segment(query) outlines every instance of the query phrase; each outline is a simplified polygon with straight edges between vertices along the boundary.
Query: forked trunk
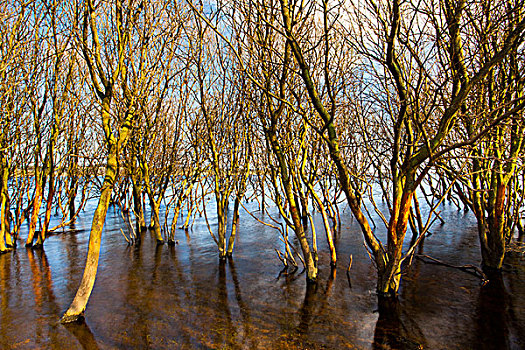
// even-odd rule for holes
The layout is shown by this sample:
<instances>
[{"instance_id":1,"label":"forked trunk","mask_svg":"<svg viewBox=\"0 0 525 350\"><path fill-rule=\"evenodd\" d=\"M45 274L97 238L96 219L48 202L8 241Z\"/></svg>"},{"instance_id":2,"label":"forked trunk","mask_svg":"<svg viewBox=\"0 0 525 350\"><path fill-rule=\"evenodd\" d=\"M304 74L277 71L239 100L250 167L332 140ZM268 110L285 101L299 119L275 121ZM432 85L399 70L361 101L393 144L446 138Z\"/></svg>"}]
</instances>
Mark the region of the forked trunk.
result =
<instances>
[{"instance_id":1,"label":"forked trunk","mask_svg":"<svg viewBox=\"0 0 525 350\"><path fill-rule=\"evenodd\" d=\"M164 240L162 236L159 210L160 212L160 200L159 203L154 203L156 202L152 200L150 201L152 213L152 222L151 226L154 232L158 246L164 244Z\"/></svg>"},{"instance_id":2,"label":"forked trunk","mask_svg":"<svg viewBox=\"0 0 525 350\"><path fill-rule=\"evenodd\" d=\"M179 215L180 215L181 206L177 204L175 208L174 213L174 214L168 235L168 244L172 245L175 244L175 233L177 225Z\"/></svg>"},{"instance_id":3,"label":"forked trunk","mask_svg":"<svg viewBox=\"0 0 525 350\"><path fill-rule=\"evenodd\" d=\"M399 288L401 277L402 249L404 240L408 226L410 216L411 202L413 195L410 185L404 182L403 189L394 200L394 209L389 223L388 232L388 240L387 251L383 258L383 264L378 263L378 276L377 291L380 296L390 297L397 295ZM408 174L406 181L410 181L413 174Z\"/></svg>"},{"instance_id":4,"label":"forked trunk","mask_svg":"<svg viewBox=\"0 0 525 350\"><path fill-rule=\"evenodd\" d=\"M398 263L390 263L392 264L387 264L386 268L379 270L378 271L377 291L379 296L384 297L393 297L397 295L399 289L401 276L401 265Z\"/></svg>"},{"instance_id":5,"label":"forked trunk","mask_svg":"<svg viewBox=\"0 0 525 350\"><path fill-rule=\"evenodd\" d=\"M133 181L132 190L133 196L134 214L136 218L137 232L145 231L147 228L146 223L144 217L144 213L142 201L142 195L141 197L142 192L140 187L137 182L139 181L132 175L132 183Z\"/></svg>"}]
</instances>

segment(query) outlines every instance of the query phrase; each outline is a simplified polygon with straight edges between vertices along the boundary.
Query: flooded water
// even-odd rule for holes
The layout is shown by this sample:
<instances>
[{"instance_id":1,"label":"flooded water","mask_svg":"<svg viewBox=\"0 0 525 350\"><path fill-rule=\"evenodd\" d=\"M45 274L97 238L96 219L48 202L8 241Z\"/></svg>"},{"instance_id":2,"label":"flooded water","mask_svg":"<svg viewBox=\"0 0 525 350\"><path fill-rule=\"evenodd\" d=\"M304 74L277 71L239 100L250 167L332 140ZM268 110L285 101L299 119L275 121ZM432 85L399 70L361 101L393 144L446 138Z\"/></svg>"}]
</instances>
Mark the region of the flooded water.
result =
<instances>
[{"instance_id":1,"label":"flooded water","mask_svg":"<svg viewBox=\"0 0 525 350\"><path fill-rule=\"evenodd\" d=\"M198 219L190 231L177 230L178 245L157 247L151 233L145 232L140 245L128 247L120 231L125 226L118 212L110 207L104 232L98 277L85 315L86 323L63 326L58 321L71 302L81 279L86 254L93 203L73 228L48 238L43 251L23 248L21 243L16 251L0 256L0 348L5 349L135 349L447 349L525 349L525 273L523 261L509 261L502 276L481 288L479 278L465 272L416 260L403 279L398 304L379 303L375 291L375 270L364 249L362 235L347 209L343 214L342 232L337 240L338 270L331 271L322 226L319 221L320 276L318 286L306 286L304 274L280 274L282 266L274 250L282 248L277 232L256 222L246 212L242 214L233 260L219 263L216 247L202 219ZM423 246L424 253L452 264L480 264L479 246L473 217L452 207L443 207L444 225L435 227ZM349 279L346 274L350 253L354 257ZM213 222L210 209L207 217Z\"/></svg>"}]
</instances>

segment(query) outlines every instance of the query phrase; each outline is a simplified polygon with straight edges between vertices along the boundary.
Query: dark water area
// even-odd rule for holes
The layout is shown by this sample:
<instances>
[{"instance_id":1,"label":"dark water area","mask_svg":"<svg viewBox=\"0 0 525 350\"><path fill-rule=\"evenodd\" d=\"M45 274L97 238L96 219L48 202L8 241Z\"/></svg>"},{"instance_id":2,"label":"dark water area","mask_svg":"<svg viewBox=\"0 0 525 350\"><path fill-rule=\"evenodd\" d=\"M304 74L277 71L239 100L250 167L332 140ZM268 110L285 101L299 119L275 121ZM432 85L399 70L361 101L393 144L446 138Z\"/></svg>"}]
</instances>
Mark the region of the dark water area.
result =
<instances>
[{"instance_id":1,"label":"dark water area","mask_svg":"<svg viewBox=\"0 0 525 350\"><path fill-rule=\"evenodd\" d=\"M337 237L338 269L332 272L321 222L317 226L320 255L319 284L307 287L304 274L279 274L283 267L274 250L283 248L276 230L257 223L247 213L242 214L233 259L220 264L216 247L207 229L203 218L199 218L188 232L178 229L176 246L157 246L151 232L143 233L141 245L128 246L120 231L125 225L116 209L110 207L103 236L99 271L83 324L61 325L58 321L73 299L81 278L86 255L93 203L73 227L48 238L43 250L25 249L21 241L17 250L0 256L0 349L338 349L525 349L525 272L523 260L508 260L501 278L496 278L482 288L478 277L459 270L415 260L403 279L398 303L379 303L375 291L375 270L364 248L362 235L347 209L342 213L342 233ZM441 213L447 223L435 226L422 247L423 253L455 265L480 264L479 245L474 220L471 214L445 206ZM345 273L351 253L354 258L349 279ZM214 217L208 209L208 219L213 223Z\"/></svg>"}]
</instances>

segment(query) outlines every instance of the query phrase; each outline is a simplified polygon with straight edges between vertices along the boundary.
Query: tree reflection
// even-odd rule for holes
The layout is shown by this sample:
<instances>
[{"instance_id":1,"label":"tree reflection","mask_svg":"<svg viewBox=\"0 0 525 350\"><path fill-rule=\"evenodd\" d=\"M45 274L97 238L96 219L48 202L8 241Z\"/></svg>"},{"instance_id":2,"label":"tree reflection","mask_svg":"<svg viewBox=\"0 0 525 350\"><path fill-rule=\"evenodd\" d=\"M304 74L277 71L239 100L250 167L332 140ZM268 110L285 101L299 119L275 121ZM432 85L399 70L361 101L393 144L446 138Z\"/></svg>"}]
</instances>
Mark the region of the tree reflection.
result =
<instances>
[{"instance_id":1,"label":"tree reflection","mask_svg":"<svg viewBox=\"0 0 525 350\"><path fill-rule=\"evenodd\" d=\"M232 347L234 343L234 339L236 332L235 328L232 321L232 317L229 304L228 297L227 285L226 270L226 260L219 260L218 286L217 290L218 296L218 304L220 313L218 317L220 321L219 327L223 329L222 336L219 336L221 338L219 343L222 342L228 347ZM221 329L217 329L218 336L221 333Z\"/></svg>"},{"instance_id":2,"label":"tree reflection","mask_svg":"<svg viewBox=\"0 0 525 350\"><path fill-rule=\"evenodd\" d=\"M242 320L242 324L244 332L242 343L246 345L250 342L250 347L254 347L257 345L254 341L251 329L251 320L250 311L247 305L243 300L239 281L235 267L234 259L230 257L228 259L228 264L233 282L234 286L235 293L235 297L239 308Z\"/></svg>"},{"instance_id":3,"label":"tree reflection","mask_svg":"<svg viewBox=\"0 0 525 350\"><path fill-rule=\"evenodd\" d=\"M74 322L63 325L63 327L69 331L77 340L79 342L83 349L88 350L98 350L99 348L94 336L89 327L83 319L82 321L78 322Z\"/></svg>"},{"instance_id":4,"label":"tree reflection","mask_svg":"<svg viewBox=\"0 0 525 350\"><path fill-rule=\"evenodd\" d=\"M35 250L31 249L26 249L28 256L28 260L32 275L33 292L35 304L35 310L38 316L35 323L36 327L35 333L41 338L45 338L43 336L48 329L47 325L48 321L47 315L58 315L60 311L54 294L52 276L50 266L44 249L39 249ZM55 332L50 332L48 336L51 338L52 343L57 343L57 336Z\"/></svg>"},{"instance_id":5,"label":"tree reflection","mask_svg":"<svg viewBox=\"0 0 525 350\"><path fill-rule=\"evenodd\" d=\"M315 315L316 305L316 298L318 287L318 285L313 283L306 283L306 289L305 296L301 307L299 311L299 319L298 334L308 334L309 329L310 325L313 320Z\"/></svg>"},{"instance_id":6,"label":"tree reflection","mask_svg":"<svg viewBox=\"0 0 525 350\"><path fill-rule=\"evenodd\" d=\"M378 296L378 309L379 315L374 334L373 349L422 349L426 347L426 342L417 324L404 316L398 299Z\"/></svg>"},{"instance_id":7,"label":"tree reflection","mask_svg":"<svg viewBox=\"0 0 525 350\"><path fill-rule=\"evenodd\" d=\"M7 347L10 343L10 335L8 331L10 325L11 313L11 309L9 308L11 292L11 286L9 282L11 278L11 264L12 254L0 254L0 347Z\"/></svg>"},{"instance_id":8,"label":"tree reflection","mask_svg":"<svg viewBox=\"0 0 525 350\"><path fill-rule=\"evenodd\" d=\"M506 349L512 348L509 343L509 322L508 318L509 298L501 273L494 273L489 276L489 283L481 287L478 298L477 317L477 334L475 338L478 343L476 348L481 349L487 349L491 348Z\"/></svg>"}]
</instances>

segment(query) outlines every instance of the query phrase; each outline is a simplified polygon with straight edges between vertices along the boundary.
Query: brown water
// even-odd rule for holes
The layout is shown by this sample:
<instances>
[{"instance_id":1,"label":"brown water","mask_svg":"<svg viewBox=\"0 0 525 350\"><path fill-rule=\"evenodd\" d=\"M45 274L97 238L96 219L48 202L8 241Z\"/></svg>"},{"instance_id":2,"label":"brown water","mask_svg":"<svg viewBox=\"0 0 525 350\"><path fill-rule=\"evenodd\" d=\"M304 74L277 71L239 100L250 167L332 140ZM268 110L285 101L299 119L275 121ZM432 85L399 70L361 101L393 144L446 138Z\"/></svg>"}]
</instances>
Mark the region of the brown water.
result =
<instances>
[{"instance_id":1,"label":"brown water","mask_svg":"<svg viewBox=\"0 0 525 350\"><path fill-rule=\"evenodd\" d=\"M320 278L317 286L306 286L304 274L279 274L282 267L273 248L282 248L276 231L259 224L246 214L242 215L233 261L219 263L215 246L201 218L188 233L177 231L178 245L156 247L151 233L145 233L141 245L128 247L120 232L123 223L114 208L109 211L105 229L98 276L86 313L86 323L63 326L57 322L71 302L82 275L88 241L91 206L73 229L48 238L43 251L21 248L0 256L0 349L113 349L117 348L138 349L344 349L525 349L525 273L523 260L508 261L502 278L480 288L478 278L462 271L416 261L403 279L399 302L394 305L379 305L375 292L375 271L364 249L360 232L347 211L343 215L346 220L337 243L339 262L338 271L331 272L321 224L318 230L320 245ZM471 215L444 206L445 225L435 227L423 246L424 253L453 264L478 264L480 259L475 223ZM354 256L350 280L345 276L350 253Z\"/></svg>"}]
</instances>

